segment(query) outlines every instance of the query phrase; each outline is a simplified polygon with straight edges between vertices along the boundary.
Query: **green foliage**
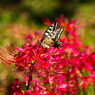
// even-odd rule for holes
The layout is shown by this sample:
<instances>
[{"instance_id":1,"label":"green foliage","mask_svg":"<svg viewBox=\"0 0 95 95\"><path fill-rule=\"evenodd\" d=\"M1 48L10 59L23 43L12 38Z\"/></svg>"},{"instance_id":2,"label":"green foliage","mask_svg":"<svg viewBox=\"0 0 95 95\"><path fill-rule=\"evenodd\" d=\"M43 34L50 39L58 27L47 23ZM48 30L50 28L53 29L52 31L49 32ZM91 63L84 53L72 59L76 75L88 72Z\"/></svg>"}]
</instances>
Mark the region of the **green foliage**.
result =
<instances>
[{"instance_id":1,"label":"green foliage","mask_svg":"<svg viewBox=\"0 0 95 95\"><path fill-rule=\"evenodd\" d=\"M43 23L42 24L42 19L47 18L51 19L52 22L56 21L55 20L54 18L59 16L60 14L64 14L65 17L69 19L77 19L82 20L82 23L79 24L84 26L80 28L79 28L78 32L81 33L80 35L80 37L82 33L83 34L85 35L82 35L82 40L83 39L85 44L88 45L90 44L91 46L94 42L95 44L95 34L94 30L95 26L95 10L94 12L95 6L95 1L93 0L60 0L41 0L43 1L37 0L1 0L0 3L0 36L0 44L5 43L7 42L5 41L10 41L12 36L10 38L10 34L7 33L10 33L10 30L7 30L7 26L8 27L11 25L10 29L12 26L13 28L12 24L16 24L25 25L31 29L34 29L34 24L42 30L41 28ZM19 42L15 40L14 42L18 43ZM9 32L6 33L6 31L9 31Z\"/></svg>"}]
</instances>

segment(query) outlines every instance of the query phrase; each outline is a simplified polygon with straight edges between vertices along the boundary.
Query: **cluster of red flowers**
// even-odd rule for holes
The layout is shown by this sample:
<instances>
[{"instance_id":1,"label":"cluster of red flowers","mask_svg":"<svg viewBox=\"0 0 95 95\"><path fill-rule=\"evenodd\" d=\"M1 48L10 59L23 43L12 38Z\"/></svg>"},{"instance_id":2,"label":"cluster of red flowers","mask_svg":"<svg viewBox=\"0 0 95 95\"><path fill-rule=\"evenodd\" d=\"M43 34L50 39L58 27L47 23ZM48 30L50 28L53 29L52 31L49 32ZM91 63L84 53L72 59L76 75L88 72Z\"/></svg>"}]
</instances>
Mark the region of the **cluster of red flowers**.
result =
<instances>
[{"instance_id":1,"label":"cluster of red flowers","mask_svg":"<svg viewBox=\"0 0 95 95\"><path fill-rule=\"evenodd\" d=\"M3 62L9 65L10 64L14 64L16 67L18 73L19 71L23 72L23 82L20 82L20 79L15 79L13 83L9 85L10 90L8 91L9 95L63 95L67 93L69 95L77 95L81 91L85 91L87 86L90 85L94 84L95 80L95 69L94 71L95 63L95 52L90 52L90 51L89 47L84 46L78 39L77 35L76 34L76 30L77 28L75 24L76 20L72 20L69 22L65 20L63 22L63 15L60 15L60 17L56 18L56 20L59 24L59 28L60 26L64 28L64 35L65 36L61 37L61 46L58 48L51 47L50 49L43 48L37 44L30 44L30 41L28 40L28 42L20 48L16 48L14 49L18 51L18 53L14 55L12 60L7 59L9 61L6 61L6 58L2 58ZM50 25L52 23L47 19L42 21L46 24ZM25 38L29 39L32 37L30 36L28 36ZM1 56L3 56L2 53ZM24 90L23 88L24 85Z\"/></svg>"}]
</instances>

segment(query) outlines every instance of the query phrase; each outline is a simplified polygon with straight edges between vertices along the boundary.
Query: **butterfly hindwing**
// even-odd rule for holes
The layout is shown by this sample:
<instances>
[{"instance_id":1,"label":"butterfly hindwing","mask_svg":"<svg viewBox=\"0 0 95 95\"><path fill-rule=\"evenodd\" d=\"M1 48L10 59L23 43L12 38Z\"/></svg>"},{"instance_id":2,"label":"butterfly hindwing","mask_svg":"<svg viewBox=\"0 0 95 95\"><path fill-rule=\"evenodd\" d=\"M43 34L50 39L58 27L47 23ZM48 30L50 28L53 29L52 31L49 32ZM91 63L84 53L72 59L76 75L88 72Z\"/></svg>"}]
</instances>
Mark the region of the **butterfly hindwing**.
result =
<instances>
[{"instance_id":1,"label":"butterfly hindwing","mask_svg":"<svg viewBox=\"0 0 95 95\"><path fill-rule=\"evenodd\" d=\"M54 41L52 39L48 39L48 37L47 37L39 44L43 47L46 48L51 48L49 47L54 45Z\"/></svg>"},{"instance_id":2,"label":"butterfly hindwing","mask_svg":"<svg viewBox=\"0 0 95 95\"><path fill-rule=\"evenodd\" d=\"M60 36L63 30L64 29L57 29L58 25L58 22L56 22L54 23L48 27L48 28L44 33L40 42L39 42L42 47L46 48L50 48L50 46L55 47L59 47L60 43L59 38L60 40Z\"/></svg>"},{"instance_id":3,"label":"butterfly hindwing","mask_svg":"<svg viewBox=\"0 0 95 95\"><path fill-rule=\"evenodd\" d=\"M56 29L55 32L56 30L56 34L54 38L59 40L60 38L61 33L62 35L63 29Z\"/></svg>"}]
</instances>

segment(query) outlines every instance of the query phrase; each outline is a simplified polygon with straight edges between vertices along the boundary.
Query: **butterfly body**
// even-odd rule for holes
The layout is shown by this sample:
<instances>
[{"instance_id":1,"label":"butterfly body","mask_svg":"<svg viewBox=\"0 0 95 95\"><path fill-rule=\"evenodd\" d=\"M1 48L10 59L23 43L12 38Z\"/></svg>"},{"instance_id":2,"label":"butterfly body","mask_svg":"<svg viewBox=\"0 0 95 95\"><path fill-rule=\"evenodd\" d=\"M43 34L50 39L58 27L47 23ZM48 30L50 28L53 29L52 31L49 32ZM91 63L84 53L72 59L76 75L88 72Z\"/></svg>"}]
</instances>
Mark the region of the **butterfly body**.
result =
<instances>
[{"instance_id":1,"label":"butterfly body","mask_svg":"<svg viewBox=\"0 0 95 95\"><path fill-rule=\"evenodd\" d=\"M40 45L44 48L57 47L57 49L60 45L60 40L59 39L61 34L63 30L64 29L57 29L58 23L56 22L54 23L48 27L48 28L44 33L42 37L42 38L39 43L40 43Z\"/></svg>"}]
</instances>

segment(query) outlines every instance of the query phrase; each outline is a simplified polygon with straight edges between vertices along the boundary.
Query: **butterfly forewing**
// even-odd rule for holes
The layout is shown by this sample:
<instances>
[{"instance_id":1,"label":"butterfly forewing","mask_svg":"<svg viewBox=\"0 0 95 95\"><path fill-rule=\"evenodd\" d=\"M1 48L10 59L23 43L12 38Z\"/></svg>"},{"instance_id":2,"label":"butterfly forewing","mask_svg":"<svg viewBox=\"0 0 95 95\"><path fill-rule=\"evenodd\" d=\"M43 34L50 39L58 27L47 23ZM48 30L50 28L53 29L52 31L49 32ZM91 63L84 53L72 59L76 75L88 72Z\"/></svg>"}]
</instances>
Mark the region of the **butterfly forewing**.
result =
<instances>
[{"instance_id":1,"label":"butterfly forewing","mask_svg":"<svg viewBox=\"0 0 95 95\"><path fill-rule=\"evenodd\" d=\"M46 37L50 38L50 35L48 34L52 33L52 31L56 30L58 26L58 22L56 22L54 23L48 27L48 28L44 33L41 40L42 42Z\"/></svg>"}]
</instances>

